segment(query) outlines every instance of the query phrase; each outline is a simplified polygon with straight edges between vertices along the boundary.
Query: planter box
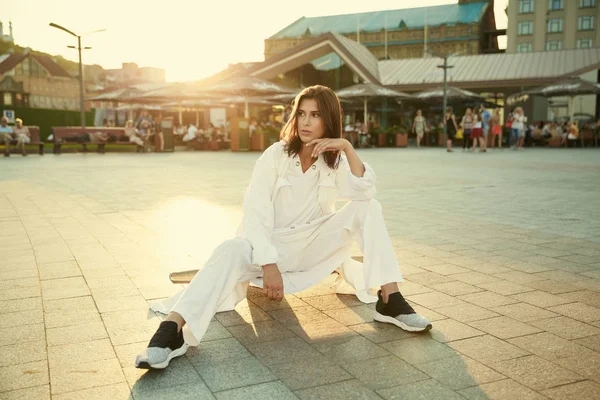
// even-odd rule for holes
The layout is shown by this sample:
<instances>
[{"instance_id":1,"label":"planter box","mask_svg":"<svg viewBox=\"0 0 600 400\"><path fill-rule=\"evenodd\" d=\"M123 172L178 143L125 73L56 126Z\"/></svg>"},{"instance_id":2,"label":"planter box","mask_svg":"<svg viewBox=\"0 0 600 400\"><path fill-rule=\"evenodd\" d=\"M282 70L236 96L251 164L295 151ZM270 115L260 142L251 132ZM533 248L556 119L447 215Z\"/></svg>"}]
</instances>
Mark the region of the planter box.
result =
<instances>
[{"instance_id":1,"label":"planter box","mask_svg":"<svg viewBox=\"0 0 600 400\"><path fill-rule=\"evenodd\" d=\"M408 134L406 133L397 133L393 136L395 136L395 146L397 147L401 147L406 148L408 145Z\"/></svg>"},{"instance_id":2,"label":"planter box","mask_svg":"<svg viewBox=\"0 0 600 400\"><path fill-rule=\"evenodd\" d=\"M250 150L253 151L264 151L265 149L265 135L260 133L255 133L251 136L250 141Z\"/></svg>"},{"instance_id":3,"label":"planter box","mask_svg":"<svg viewBox=\"0 0 600 400\"><path fill-rule=\"evenodd\" d=\"M379 133L381 134L377 134L377 146L380 147L386 147L387 145L387 135L385 134Z\"/></svg>"},{"instance_id":4,"label":"planter box","mask_svg":"<svg viewBox=\"0 0 600 400\"><path fill-rule=\"evenodd\" d=\"M216 140L212 140L210 143L210 149L213 151L219 151L220 149L220 142Z\"/></svg>"}]
</instances>

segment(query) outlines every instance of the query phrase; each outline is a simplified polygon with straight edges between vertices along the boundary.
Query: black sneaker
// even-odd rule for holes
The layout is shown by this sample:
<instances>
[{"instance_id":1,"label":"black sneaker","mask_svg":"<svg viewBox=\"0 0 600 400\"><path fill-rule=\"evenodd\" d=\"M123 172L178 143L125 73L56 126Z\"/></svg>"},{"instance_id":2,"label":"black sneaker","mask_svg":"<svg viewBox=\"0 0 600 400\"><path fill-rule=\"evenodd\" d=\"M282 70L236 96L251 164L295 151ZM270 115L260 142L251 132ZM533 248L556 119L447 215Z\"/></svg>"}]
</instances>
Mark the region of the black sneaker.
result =
<instances>
[{"instance_id":1,"label":"black sneaker","mask_svg":"<svg viewBox=\"0 0 600 400\"><path fill-rule=\"evenodd\" d=\"M170 321L163 321L149 343L148 347L140 354L136 357L135 364L135 368L148 369L163 369L167 367L171 359L185 354L187 350L188 346L184 341L182 331L177 332L177 326L176 322Z\"/></svg>"},{"instance_id":2,"label":"black sneaker","mask_svg":"<svg viewBox=\"0 0 600 400\"><path fill-rule=\"evenodd\" d=\"M391 294L388 299L388 303L383 302L381 291L378 291L378 300L376 304L376 310L374 313L374 318L376 321L393 324L404 330L411 332L418 332L427 331L432 328L432 324L427 318L419 316L403 297L400 292Z\"/></svg>"}]
</instances>

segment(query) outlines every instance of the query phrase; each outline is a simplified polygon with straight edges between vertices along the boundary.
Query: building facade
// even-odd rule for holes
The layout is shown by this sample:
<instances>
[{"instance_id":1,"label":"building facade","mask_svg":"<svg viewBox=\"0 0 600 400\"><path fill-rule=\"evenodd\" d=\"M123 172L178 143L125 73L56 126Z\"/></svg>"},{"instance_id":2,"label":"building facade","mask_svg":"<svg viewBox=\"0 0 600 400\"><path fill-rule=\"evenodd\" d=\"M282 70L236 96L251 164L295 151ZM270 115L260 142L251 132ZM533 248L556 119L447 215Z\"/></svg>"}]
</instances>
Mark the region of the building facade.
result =
<instances>
[{"instance_id":1,"label":"building facade","mask_svg":"<svg viewBox=\"0 0 600 400\"><path fill-rule=\"evenodd\" d=\"M49 57L30 53L22 53L20 54L9 54L0 56L0 101L2 106L27 106L35 108L40 108L70 110L79 110L79 84L77 79L72 76Z\"/></svg>"},{"instance_id":2,"label":"building facade","mask_svg":"<svg viewBox=\"0 0 600 400\"><path fill-rule=\"evenodd\" d=\"M600 7L597 0L509 0L507 12L508 18L507 41L507 52L512 53L518 52L547 51L566 49L582 49L595 47L600 44L600 31L599 27Z\"/></svg>"},{"instance_id":3,"label":"building facade","mask_svg":"<svg viewBox=\"0 0 600 400\"><path fill-rule=\"evenodd\" d=\"M166 83L166 73L164 69L152 67L140 67L135 63L131 62L129 63L122 63L122 68L118 69L107 69L100 73L98 83L102 84L106 87L115 86L124 86L136 84L151 83Z\"/></svg>"},{"instance_id":4,"label":"building facade","mask_svg":"<svg viewBox=\"0 0 600 400\"><path fill-rule=\"evenodd\" d=\"M502 33L495 28L494 0L485 1L459 0L457 4L341 15L308 18L303 17L265 40L265 60L306 42L315 37L328 32L337 33L355 41L366 47L378 59L422 58L427 51L445 54L460 53L469 55L475 54L499 52L497 40L497 36Z\"/></svg>"}]
</instances>

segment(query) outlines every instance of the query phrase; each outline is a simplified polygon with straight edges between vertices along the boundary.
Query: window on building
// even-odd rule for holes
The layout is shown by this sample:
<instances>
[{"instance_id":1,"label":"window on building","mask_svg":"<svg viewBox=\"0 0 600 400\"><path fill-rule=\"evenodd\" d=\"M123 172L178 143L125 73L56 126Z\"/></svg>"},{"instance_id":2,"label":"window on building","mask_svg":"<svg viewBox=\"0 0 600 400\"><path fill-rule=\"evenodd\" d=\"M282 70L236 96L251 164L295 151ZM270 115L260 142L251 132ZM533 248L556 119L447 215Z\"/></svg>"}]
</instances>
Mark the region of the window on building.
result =
<instances>
[{"instance_id":1,"label":"window on building","mask_svg":"<svg viewBox=\"0 0 600 400\"><path fill-rule=\"evenodd\" d=\"M522 14L529 13L533 13L534 11L534 0L519 0L519 13Z\"/></svg>"},{"instance_id":2,"label":"window on building","mask_svg":"<svg viewBox=\"0 0 600 400\"><path fill-rule=\"evenodd\" d=\"M578 19L578 30L580 31L593 30L594 28L594 16L580 16Z\"/></svg>"},{"instance_id":3,"label":"window on building","mask_svg":"<svg viewBox=\"0 0 600 400\"><path fill-rule=\"evenodd\" d=\"M550 11L564 10L564 0L549 0L548 9Z\"/></svg>"},{"instance_id":4,"label":"window on building","mask_svg":"<svg viewBox=\"0 0 600 400\"><path fill-rule=\"evenodd\" d=\"M560 40L551 40L546 42L546 50L548 51L561 50L562 48L562 41Z\"/></svg>"},{"instance_id":5,"label":"window on building","mask_svg":"<svg viewBox=\"0 0 600 400\"><path fill-rule=\"evenodd\" d=\"M550 33L558 33L563 31L563 20L560 18L555 18L553 19L549 19L547 25L547 32Z\"/></svg>"},{"instance_id":6,"label":"window on building","mask_svg":"<svg viewBox=\"0 0 600 400\"><path fill-rule=\"evenodd\" d=\"M530 43L519 43L517 46L517 52L520 53L531 52L532 50L532 44Z\"/></svg>"},{"instance_id":7,"label":"window on building","mask_svg":"<svg viewBox=\"0 0 600 400\"><path fill-rule=\"evenodd\" d=\"M578 49L587 49L592 47L592 43L593 43L591 38L585 38L583 39L578 39L576 45Z\"/></svg>"},{"instance_id":8,"label":"window on building","mask_svg":"<svg viewBox=\"0 0 600 400\"><path fill-rule=\"evenodd\" d=\"M518 35L521 36L528 35L532 35L533 33L533 22L531 21L520 21L518 24Z\"/></svg>"},{"instance_id":9,"label":"window on building","mask_svg":"<svg viewBox=\"0 0 600 400\"><path fill-rule=\"evenodd\" d=\"M580 0L579 3L579 7L582 8L595 7L596 5L596 0Z\"/></svg>"},{"instance_id":10,"label":"window on building","mask_svg":"<svg viewBox=\"0 0 600 400\"><path fill-rule=\"evenodd\" d=\"M5 92L3 96L3 104L6 106L12 106L13 104L12 97L12 93L8 92Z\"/></svg>"}]
</instances>

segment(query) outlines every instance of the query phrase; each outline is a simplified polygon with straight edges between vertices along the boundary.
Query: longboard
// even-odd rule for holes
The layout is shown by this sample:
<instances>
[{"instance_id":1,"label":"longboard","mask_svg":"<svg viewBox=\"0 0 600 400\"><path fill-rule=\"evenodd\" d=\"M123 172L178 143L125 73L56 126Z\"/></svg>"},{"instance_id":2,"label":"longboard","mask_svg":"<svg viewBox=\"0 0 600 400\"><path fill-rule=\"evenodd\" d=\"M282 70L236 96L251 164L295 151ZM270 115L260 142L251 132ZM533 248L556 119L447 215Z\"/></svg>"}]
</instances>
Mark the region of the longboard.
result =
<instances>
[{"instance_id":1,"label":"longboard","mask_svg":"<svg viewBox=\"0 0 600 400\"><path fill-rule=\"evenodd\" d=\"M181 271L169 273L169 277L170 281L175 284L188 284L194 277L199 270L197 268L192 270ZM362 256L353 256L352 259L360 262L364 261Z\"/></svg>"}]
</instances>

